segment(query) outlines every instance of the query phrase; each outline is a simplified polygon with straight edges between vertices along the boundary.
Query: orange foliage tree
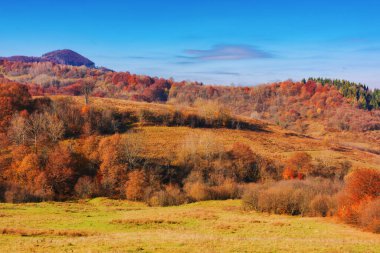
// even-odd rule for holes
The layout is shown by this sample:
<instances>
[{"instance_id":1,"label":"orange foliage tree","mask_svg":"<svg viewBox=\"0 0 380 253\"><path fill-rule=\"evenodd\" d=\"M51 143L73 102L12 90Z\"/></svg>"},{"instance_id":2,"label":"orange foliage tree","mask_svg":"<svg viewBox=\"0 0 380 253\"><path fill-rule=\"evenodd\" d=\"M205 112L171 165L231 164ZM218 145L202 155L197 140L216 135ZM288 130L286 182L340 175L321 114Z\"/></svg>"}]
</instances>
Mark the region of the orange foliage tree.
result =
<instances>
[{"instance_id":1,"label":"orange foliage tree","mask_svg":"<svg viewBox=\"0 0 380 253\"><path fill-rule=\"evenodd\" d=\"M125 188L125 192L127 199L136 201L139 200L143 200L144 196L145 189L147 185L146 175L144 171L142 170L135 170L129 173L128 174L128 180L126 183Z\"/></svg>"},{"instance_id":2,"label":"orange foliage tree","mask_svg":"<svg viewBox=\"0 0 380 253\"><path fill-rule=\"evenodd\" d=\"M293 156L289 158L286 164L286 169L284 170L283 177L285 179L291 179L297 177L300 179L303 179L305 175L309 174L311 171L313 167L312 162L312 157L308 154L305 152L300 152L293 155Z\"/></svg>"},{"instance_id":3,"label":"orange foliage tree","mask_svg":"<svg viewBox=\"0 0 380 253\"><path fill-rule=\"evenodd\" d=\"M124 186L127 176L128 164L125 158L125 144L123 140L120 135L116 134L110 137L105 138L100 141L98 151L100 155L100 162L101 162L97 177L100 183L103 193L107 196L119 196L124 194Z\"/></svg>"},{"instance_id":4,"label":"orange foliage tree","mask_svg":"<svg viewBox=\"0 0 380 253\"><path fill-rule=\"evenodd\" d=\"M23 147L16 148L20 151L20 155L15 155L11 167L5 175L7 178L8 184L10 185L8 190L5 194L6 201L11 202L38 201L41 200L48 200L52 198L53 193L50 186L47 181L46 175L41 168L39 157L34 153L29 153L29 150Z\"/></svg>"},{"instance_id":5,"label":"orange foliage tree","mask_svg":"<svg viewBox=\"0 0 380 253\"><path fill-rule=\"evenodd\" d=\"M58 198L63 198L69 195L71 190L73 187L74 174L73 167L73 161L71 153L68 147L62 145L58 145L49 155L45 170L48 182L49 182Z\"/></svg>"},{"instance_id":6,"label":"orange foliage tree","mask_svg":"<svg viewBox=\"0 0 380 253\"><path fill-rule=\"evenodd\" d=\"M253 152L250 147L244 144L240 143L234 143L231 153L234 160L234 167L233 171L235 175L234 175L238 180L246 182L254 182L258 180L260 175L259 166L257 156Z\"/></svg>"},{"instance_id":7,"label":"orange foliage tree","mask_svg":"<svg viewBox=\"0 0 380 253\"><path fill-rule=\"evenodd\" d=\"M379 199L380 197L380 171L373 169L357 169L347 176L345 186L339 199L339 207L338 214L345 222L351 223L358 224L361 214L364 210L366 206L370 203Z\"/></svg>"}]
</instances>

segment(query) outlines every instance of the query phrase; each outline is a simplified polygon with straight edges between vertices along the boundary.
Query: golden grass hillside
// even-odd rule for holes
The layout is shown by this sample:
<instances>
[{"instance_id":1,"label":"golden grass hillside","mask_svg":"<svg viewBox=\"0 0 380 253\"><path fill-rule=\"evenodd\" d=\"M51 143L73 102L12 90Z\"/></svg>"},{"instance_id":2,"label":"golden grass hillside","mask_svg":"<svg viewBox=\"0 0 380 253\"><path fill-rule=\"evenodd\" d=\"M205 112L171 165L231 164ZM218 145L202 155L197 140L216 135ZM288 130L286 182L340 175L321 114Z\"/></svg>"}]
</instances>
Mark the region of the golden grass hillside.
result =
<instances>
[{"instance_id":1,"label":"golden grass hillside","mask_svg":"<svg viewBox=\"0 0 380 253\"><path fill-rule=\"evenodd\" d=\"M353 168L360 168L364 167L373 168L380 168L380 154L374 151L380 149L377 140L377 133L373 133L370 139L363 134L357 134L345 132L339 133L328 133L323 136L306 136L290 131L269 123L245 117L238 116L239 119L259 126L263 131L240 130L220 128L216 129L206 128L174 127L158 126L136 125L133 132L125 135L135 135L142 143L144 154L147 158L165 158L170 159L178 153L181 147L190 139L211 138L227 149L237 142L243 143L251 147L253 151L266 157L281 161L285 160L296 152L304 151L311 155L315 161L317 159L322 159L330 163L348 161L352 163ZM198 113L197 108L187 107L177 107L173 105L141 102L137 102L125 100L105 98L91 98L91 106L98 108L106 108L123 112L129 112L137 114L142 110L147 110L157 114L162 114L178 110L185 113ZM71 97L75 103L84 104L84 99L81 97ZM52 96L53 100L61 99L65 96Z\"/></svg>"}]
</instances>

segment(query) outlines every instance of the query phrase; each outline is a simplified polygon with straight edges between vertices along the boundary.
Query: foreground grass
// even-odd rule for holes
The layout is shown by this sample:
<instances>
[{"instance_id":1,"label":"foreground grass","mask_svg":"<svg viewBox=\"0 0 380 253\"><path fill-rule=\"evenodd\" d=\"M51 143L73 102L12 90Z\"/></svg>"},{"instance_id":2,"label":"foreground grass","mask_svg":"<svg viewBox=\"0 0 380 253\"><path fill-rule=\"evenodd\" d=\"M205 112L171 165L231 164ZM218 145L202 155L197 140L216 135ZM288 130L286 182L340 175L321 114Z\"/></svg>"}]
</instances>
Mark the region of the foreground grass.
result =
<instances>
[{"instance_id":1,"label":"foreground grass","mask_svg":"<svg viewBox=\"0 0 380 253\"><path fill-rule=\"evenodd\" d=\"M143 204L98 198L92 200L79 202L23 204L0 204L0 252L103 252L107 251L116 252L380 252L380 236L360 231L343 224L338 224L332 220L319 218L307 218L271 215L243 211L240 207L241 203L237 200L200 202L176 207L148 207Z\"/></svg>"}]
</instances>

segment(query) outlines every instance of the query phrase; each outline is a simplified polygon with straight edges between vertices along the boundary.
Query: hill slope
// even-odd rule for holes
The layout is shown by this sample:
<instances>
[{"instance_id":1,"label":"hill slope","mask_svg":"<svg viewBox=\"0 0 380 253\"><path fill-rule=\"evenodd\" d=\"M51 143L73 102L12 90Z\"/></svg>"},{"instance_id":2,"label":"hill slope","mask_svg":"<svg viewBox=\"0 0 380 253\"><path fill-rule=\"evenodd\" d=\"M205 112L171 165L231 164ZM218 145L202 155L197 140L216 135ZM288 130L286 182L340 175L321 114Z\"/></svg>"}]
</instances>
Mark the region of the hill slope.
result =
<instances>
[{"instance_id":1,"label":"hill slope","mask_svg":"<svg viewBox=\"0 0 380 253\"><path fill-rule=\"evenodd\" d=\"M160 102L196 107L202 107L206 104L213 103L230 111L236 115L241 115L267 121L297 132L321 138L330 133L349 131L359 133L365 131L379 135L375 132L380 130L380 111L379 107L380 99L378 90L371 91L364 85L351 83L346 81L323 79L312 79L302 82L286 81L254 87L235 87L213 86L183 81L177 82L173 80L134 74L127 72L114 72L103 69L96 69L70 66L66 65L53 65L46 62L32 63L24 63L3 61L0 65L0 71L5 77L28 85L32 95L59 94L76 95L81 94L81 86L85 83L92 85L92 96L118 98L137 101Z\"/></svg>"},{"instance_id":2,"label":"hill slope","mask_svg":"<svg viewBox=\"0 0 380 253\"><path fill-rule=\"evenodd\" d=\"M180 126L167 126L149 122L135 126L139 128L134 134L143 143L144 155L150 159L170 159L178 154L189 136L207 136L224 146L227 150L232 148L233 144L238 142L246 144L255 152L265 157L284 162L291 156L298 152L308 152L312 157L314 162L321 160L331 165L341 163L345 161L351 162L354 168L368 167L377 168L380 163L380 151L378 146L376 140L370 141L363 135L357 135L351 140L351 135L345 136L341 136L341 141L337 142L334 138L328 139L312 138L292 131L284 129L279 126L263 121L241 116L236 116L241 121L246 122L255 126L257 130L241 130L221 128L192 128ZM205 113L202 110L192 107L150 103L106 98L99 98L93 97L90 101L92 108L115 110L121 113L131 113L138 115L145 111L150 111L156 118L170 113L174 113L179 110L185 113L191 113L201 115ZM81 97L72 97L71 100L84 107L84 99ZM58 100L66 98L61 96L52 96L52 100Z\"/></svg>"},{"instance_id":3,"label":"hill slope","mask_svg":"<svg viewBox=\"0 0 380 253\"><path fill-rule=\"evenodd\" d=\"M61 64L74 66L78 66L95 67L95 63L91 61L83 56L71 50L65 49L63 50L58 50L54 51L44 54L41 58L45 60L53 62L57 64Z\"/></svg>"},{"instance_id":4,"label":"hill slope","mask_svg":"<svg viewBox=\"0 0 380 253\"><path fill-rule=\"evenodd\" d=\"M4 57L0 57L0 60L6 60L14 62L22 62L26 63L39 62L51 62L57 64L61 64L73 66L85 66L91 68L95 68L95 63L91 61L85 57L73 51L68 49L58 50L54 51L44 54L40 57L18 56Z\"/></svg>"}]
</instances>

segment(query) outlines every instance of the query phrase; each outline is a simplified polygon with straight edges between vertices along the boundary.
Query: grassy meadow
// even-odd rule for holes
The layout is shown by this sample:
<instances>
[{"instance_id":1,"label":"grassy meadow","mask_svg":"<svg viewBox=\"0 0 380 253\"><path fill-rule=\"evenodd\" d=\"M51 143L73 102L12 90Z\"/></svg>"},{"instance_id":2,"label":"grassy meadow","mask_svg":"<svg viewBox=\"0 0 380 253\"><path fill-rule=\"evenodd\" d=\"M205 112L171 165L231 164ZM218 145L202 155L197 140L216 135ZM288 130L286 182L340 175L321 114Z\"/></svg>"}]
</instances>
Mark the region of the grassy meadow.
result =
<instances>
[{"instance_id":1,"label":"grassy meadow","mask_svg":"<svg viewBox=\"0 0 380 253\"><path fill-rule=\"evenodd\" d=\"M1 252L161 252L380 252L380 235L364 232L344 224L340 224L329 218L312 218L272 215L242 210L240 200L212 201L201 202L172 207L148 207L141 203L97 198L89 200L76 202L52 202L17 204L0 204L0 246Z\"/></svg>"}]
</instances>

